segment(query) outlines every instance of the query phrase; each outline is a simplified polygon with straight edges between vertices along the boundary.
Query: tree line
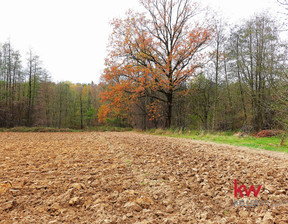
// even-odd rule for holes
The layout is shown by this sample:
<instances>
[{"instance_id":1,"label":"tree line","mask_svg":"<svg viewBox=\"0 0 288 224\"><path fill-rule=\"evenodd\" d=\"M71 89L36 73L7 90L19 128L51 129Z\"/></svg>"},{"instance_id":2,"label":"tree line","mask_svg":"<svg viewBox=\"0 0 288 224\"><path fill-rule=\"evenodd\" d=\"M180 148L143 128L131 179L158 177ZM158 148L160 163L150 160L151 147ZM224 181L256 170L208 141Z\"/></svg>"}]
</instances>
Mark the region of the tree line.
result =
<instances>
[{"instance_id":1,"label":"tree line","mask_svg":"<svg viewBox=\"0 0 288 224\"><path fill-rule=\"evenodd\" d=\"M48 70L44 69L40 58L31 51L27 53L27 57L23 62L19 51L13 49L9 41L0 46L0 127L27 126L43 126L65 128L83 128L88 126L103 125L129 126L142 129L153 128L168 128L173 127L212 130L230 130L255 131L266 129L281 129L287 131L288 121L288 53L287 42L280 38L282 28L276 20L264 13L256 15L233 26L229 25L222 19L218 19L208 10L190 0L142 0L141 3L147 13L140 13L129 10L123 18L115 18L111 24L113 28L104 69L100 84L75 84L68 82L52 83ZM286 5L285 1L279 3Z\"/></svg>"},{"instance_id":2,"label":"tree line","mask_svg":"<svg viewBox=\"0 0 288 224\"><path fill-rule=\"evenodd\" d=\"M0 127L31 126L41 126L63 128L82 128L86 126L97 125L97 117L96 112L99 105L99 99L98 95L99 89L97 85L93 83L89 84L73 84L69 82L60 82L58 83L52 82L48 71L43 66L39 56L35 55L31 49L27 54L26 60L22 61L22 57L18 51L14 49L9 41L0 45Z\"/></svg>"}]
</instances>

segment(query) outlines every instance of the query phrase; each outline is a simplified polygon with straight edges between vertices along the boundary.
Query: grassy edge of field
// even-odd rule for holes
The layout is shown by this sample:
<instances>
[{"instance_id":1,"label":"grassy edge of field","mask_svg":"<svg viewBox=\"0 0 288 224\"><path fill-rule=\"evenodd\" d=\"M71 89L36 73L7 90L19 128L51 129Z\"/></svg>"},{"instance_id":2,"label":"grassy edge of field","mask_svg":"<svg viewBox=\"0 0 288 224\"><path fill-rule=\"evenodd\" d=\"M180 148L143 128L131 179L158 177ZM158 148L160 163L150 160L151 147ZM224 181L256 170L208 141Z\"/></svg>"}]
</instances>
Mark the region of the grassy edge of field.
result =
<instances>
[{"instance_id":1,"label":"grassy edge of field","mask_svg":"<svg viewBox=\"0 0 288 224\"><path fill-rule=\"evenodd\" d=\"M153 135L157 135L182 138L196 140L208 142L212 142L224 144L237 146L241 146L253 148L263 149L271 151L284 152L288 153L288 140L285 141L283 145L280 146L279 144L281 141L281 136L267 137L260 138L249 135L243 137L234 135L234 132L215 132L195 131L191 131L173 130L152 129L144 132Z\"/></svg>"}]
</instances>

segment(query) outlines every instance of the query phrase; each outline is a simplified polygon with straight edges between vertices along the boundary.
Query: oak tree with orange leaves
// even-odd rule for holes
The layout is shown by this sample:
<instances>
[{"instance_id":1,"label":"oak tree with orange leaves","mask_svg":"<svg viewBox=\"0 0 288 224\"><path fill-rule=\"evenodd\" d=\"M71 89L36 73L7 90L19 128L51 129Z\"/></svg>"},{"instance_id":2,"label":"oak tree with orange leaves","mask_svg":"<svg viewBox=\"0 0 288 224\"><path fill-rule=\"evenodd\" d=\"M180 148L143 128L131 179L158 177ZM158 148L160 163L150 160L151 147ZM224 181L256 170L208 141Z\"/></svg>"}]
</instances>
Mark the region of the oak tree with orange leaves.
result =
<instances>
[{"instance_id":1,"label":"oak tree with orange leaves","mask_svg":"<svg viewBox=\"0 0 288 224\"><path fill-rule=\"evenodd\" d=\"M106 89L102 94L102 100L106 102L105 106L106 115L108 109L117 111L119 113L127 110L142 97L151 97L153 105L153 112L151 116L155 113L155 102L160 102L165 105L165 127L169 128L171 125L173 102L176 96L180 96L181 85L194 75L197 68L201 66L204 56L201 52L207 45L213 36L213 29L203 17L198 16L204 12L198 4L189 0L141 0L140 2L146 10L146 13L140 13L129 10L124 19L114 19L112 23L113 29L109 51L106 61L106 68L102 78L103 82L107 84Z\"/></svg>"}]
</instances>

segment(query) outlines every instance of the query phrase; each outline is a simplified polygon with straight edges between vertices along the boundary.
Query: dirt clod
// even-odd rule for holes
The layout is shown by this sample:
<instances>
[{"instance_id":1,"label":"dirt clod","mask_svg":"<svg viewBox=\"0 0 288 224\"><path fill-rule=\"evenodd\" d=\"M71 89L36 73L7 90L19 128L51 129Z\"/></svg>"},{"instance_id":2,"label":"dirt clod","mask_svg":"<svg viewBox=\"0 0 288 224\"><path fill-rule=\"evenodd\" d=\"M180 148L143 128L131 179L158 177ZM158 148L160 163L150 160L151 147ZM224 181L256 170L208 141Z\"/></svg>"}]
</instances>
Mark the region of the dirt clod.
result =
<instances>
[{"instance_id":1,"label":"dirt clod","mask_svg":"<svg viewBox=\"0 0 288 224\"><path fill-rule=\"evenodd\" d=\"M75 205L79 204L81 200L79 197L74 197L70 199L69 204L70 205L72 206Z\"/></svg>"},{"instance_id":2,"label":"dirt clod","mask_svg":"<svg viewBox=\"0 0 288 224\"><path fill-rule=\"evenodd\" d=\"M126 208L133 211L137 211L138 212L142 210L142 207L137 204L138 203L132 202L128 202L123 206Z\"/></svg>"}]
</instances>

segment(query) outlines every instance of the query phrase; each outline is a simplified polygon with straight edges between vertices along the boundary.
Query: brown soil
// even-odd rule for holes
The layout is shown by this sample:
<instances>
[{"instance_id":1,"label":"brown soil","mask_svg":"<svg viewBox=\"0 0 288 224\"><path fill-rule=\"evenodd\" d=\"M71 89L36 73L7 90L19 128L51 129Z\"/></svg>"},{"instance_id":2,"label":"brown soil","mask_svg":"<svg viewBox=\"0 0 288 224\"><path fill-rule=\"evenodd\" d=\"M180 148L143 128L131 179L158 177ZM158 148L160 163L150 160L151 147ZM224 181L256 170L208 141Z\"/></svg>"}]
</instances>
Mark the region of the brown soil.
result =
<instances>
[{"instance_id":1,"label":"brown soil","mask_svg":"<svg viewBox=\"0 0 288 224\"><path fill-rule=\"evenodd\" d=\"M93 133L0 133L0 223L143 223L288 223L288 194L287 175L288 156L284 154L189 140L185 139L146 135L139 133ZM238 180L238 188L242 183L248 187L262 185L257 199L252 192L249 198L245 195L244 199L283 202L277 207L270 204L252 207L236 207L233 202L241 197L234 198L234 179Z\"/></svg>"}]
</instances>

